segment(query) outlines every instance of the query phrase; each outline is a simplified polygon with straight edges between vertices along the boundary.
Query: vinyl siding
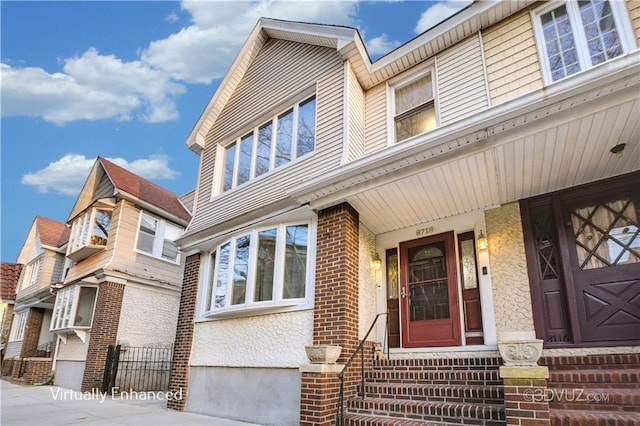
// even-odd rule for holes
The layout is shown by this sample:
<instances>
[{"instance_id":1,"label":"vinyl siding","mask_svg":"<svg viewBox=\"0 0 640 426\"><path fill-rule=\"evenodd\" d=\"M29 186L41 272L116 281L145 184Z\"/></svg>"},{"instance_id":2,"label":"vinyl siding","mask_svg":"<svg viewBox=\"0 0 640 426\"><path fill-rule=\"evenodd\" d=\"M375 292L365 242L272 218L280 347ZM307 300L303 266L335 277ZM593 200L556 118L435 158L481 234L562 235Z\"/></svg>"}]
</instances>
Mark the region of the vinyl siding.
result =
<instances>
[{"instance_id":1,"label":"vinyl siding","mask_svg":"<svg viewBox=\"0 0 640 426\"><path fill-rule=\"evenodd\" d=\"M25 278L26 274L25 273L28 268L25 266L22 271L20 278L19 287L20 289L17 295L16 301L23 300L30 297L39 291L47 288L53 283L59 281L62 267L64 262L64 255L48 250L46 250L38 257L41 261L37 279L35 284L30 286L22 287L22 282Z\"/></svg>"},{"instance_id":2,"label":"vinyl siding","mask_svg":"<svg viewBox=\"0 0 640 426\"><path fill-rule=\"evenodd\" d=\"M347 135L346 142L347 146L346 157L346 163L362 157L364 154L364 112L365 102L364 93L358 82L358 81L351 68L346 66L347 80L347 96L346 100L347 104Z\"/></svg>"},{"instance_id":3,"label":"vinyl siding","mask_svg":"<svg viewBox=\"0 0 640 426\"><path fill-rule=\"evenodd\" d=\"M629 11L629 14L636 40L636 47L640 46L640 1L627 1L626 3Z\"/></svg>"},{"instance_id":4,"label":"vinyl siding","mask_svg":"<svg viewBox=\"0 0 640 426\"><path fill-rule=\"evenodd\" d=\"M493 26L482 32L482 36L491 104L496 105L518 97L533 90L540 89L543 85L542 76L530 12L530 7Z\"/></svg>"},{"instance_id":5,"label":"vinyl siding","mask_svg":"<svg viewBox=\"0 0 640 426\"><path fill-rule=\"evenodd\" d=\"M480 40L479 35L474 35L449 49L437 57L436 66L438 93L438 102L440 114L440 125L445 125L473 114L488 107L487 89Z\"/></svg>"},{"instance_id":6,"label":"vinyl siding","mask_svg":"<svg viewBox=\"0 0 640 426\"><path fill-rule=\"evenodd\" d=\"M384 83L376 86L365 93L365 139L366 153L370 154L387 147L387 93L386 84Z\"/></svg>"},{"instance_id":7,"label":"vinyl siding","mask_svg":"<svg viewBox=\"0 0 640 426\"><path fill-rule=\"evenodd\" d=\"M334 49L307 45L281 40L270 40L257 56L207 136L206 146L202 154L200 179L197 194L197 208L189 230L194 232L252 211L269 209L269 205L286 199L286 189L313 175L324 172L339 165L343 148L343 132L344 66ZM314 153L265 174L212 199L212 183L214 178L217 144L225 144L255 127L263 124L272 117L299 101L303 100L301 96L294 96L316 86L316 148Z\"/></svg>"}]
</instances>

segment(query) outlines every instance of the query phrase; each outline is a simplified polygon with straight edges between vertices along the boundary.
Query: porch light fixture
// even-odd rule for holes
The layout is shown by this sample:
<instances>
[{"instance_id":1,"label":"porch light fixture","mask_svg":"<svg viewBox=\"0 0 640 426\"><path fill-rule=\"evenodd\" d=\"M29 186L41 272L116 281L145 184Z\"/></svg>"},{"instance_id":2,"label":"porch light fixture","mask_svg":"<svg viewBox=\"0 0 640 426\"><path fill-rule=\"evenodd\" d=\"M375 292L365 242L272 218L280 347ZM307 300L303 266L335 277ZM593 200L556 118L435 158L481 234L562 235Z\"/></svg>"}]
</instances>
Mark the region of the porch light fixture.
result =
<instances>
[{"instance_id":1,"label":"porch light fixture","mask_svg":"<svg viewBox=\"0 0 640 426\"><path fill-rule=\"evenodd\" d=\"M619 158L622 157L624 149L625 149L626 145L625 143L619 143L610 149L610 152L615 155Z\"/></svg>"},{"instance_id":2,"label":"porch light fixture","mask_svg":"<svg viewBox=\"0 0 640 426\"><path fill-rule=\"evenodd\" d=\"M488 247L488 243L487 239L484 235L481 229L480 232L480 233L477 239L477 246L479 250L486 250Z\"/></svg>"},{"instance_id":3,"label":"porch light fixture","mask_svg":"<svg viewBox=\"0 0 640 426\"><path fill-rule=\"evenodd\" d=\"M377 271L381 269L381 265L382 263L378 253L375 253L375 255L371 262L371 267L373 271Z\"/></svg>"}]
</instances>

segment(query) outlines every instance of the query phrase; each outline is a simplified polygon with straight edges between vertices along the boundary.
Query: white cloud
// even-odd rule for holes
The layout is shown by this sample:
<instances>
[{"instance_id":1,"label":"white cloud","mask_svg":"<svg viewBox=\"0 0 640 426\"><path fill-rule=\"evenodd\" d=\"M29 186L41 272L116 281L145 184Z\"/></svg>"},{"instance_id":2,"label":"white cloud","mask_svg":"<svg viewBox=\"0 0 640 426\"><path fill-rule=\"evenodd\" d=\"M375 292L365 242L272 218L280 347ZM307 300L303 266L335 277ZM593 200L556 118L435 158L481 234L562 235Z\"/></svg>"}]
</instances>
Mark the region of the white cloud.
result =
<instances>
[{"instance_id":1,"label":"white cloud","mask_svg":"<svg viewBox=\"0 0 640 426\"><path fill-rule=\"evenodd\" d=\"M414 30L417 35L431 28L457 12L473 2L473 0L446 0L448 1L439 2L428 8L422 13L419 21Z\"/></svg>"},{"instance_id":2,"label":"white cloud","mask_svg":"<svg viewBox=\"0 0 640 426\"><path fill-rule=\"evenodd\" d=\"M46 167L35 172L28 173L22 177L21 184L35 187L39 193L47 193L52 192L64 195L77 196L87 178L92 166L95 162L95 158L87 158L83 155L77 154L67 154L58 160L51 163ZM146 179L175 179L179 174L168 166L168 157L163 155L155 155L148 158L135 160L130 162L122 158L108 159L118 165Z\"/></svg>"},{"instance_id":3,"label":"white cloud","mask_svg":"<svg viewBox=\"0 0 640 426\"><path fill-rule=\"evenodd\" d=\"M382 35L368 40L366 43L368 53L373 56L378 55L382 55L387 53L393 50L398 47L401 43L398 41L389 41L386 34L382 34Z\"/></svg>"}]
</instances>

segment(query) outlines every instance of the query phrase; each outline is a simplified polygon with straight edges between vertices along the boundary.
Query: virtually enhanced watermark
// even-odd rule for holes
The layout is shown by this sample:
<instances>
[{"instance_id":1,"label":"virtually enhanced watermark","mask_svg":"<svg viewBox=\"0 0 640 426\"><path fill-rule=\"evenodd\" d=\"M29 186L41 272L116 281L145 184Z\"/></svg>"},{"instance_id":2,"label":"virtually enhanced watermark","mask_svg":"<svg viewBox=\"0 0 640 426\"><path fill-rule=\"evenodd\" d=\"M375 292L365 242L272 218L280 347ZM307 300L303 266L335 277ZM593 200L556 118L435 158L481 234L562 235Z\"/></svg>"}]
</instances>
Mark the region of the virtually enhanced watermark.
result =
<instances>
[{"instance_id":1,"label":"virtually enhanced watermark","mask_svg":"<svg viewBox=\"0 0 640 426\"><path fill-rule=\"evenodd\" d=\"M97 401L101 403L107 399L121 401L160 401L183 400L185 396L182 389L175 391L135 391L132 389L124 390L114 387L109 391L105 392L95 389L83 392L69 389L55 388L50 388L52 398L57 401Z\"/></svg>"},{"instance_id":2,"label":"virtually enhanced watermark","mask_svg":"<svg viewBox=\"0 0 640 426\"><path fill-rule=\"evenodd\" d=\"M530 389L526 389L523 393L524 400L528 402L578 402L601 403L605 403L609 401L609 394L605 392L600 392L587 389L576 388L568 389L547 389L534 388Z\"/></svg>"}]
</instances>

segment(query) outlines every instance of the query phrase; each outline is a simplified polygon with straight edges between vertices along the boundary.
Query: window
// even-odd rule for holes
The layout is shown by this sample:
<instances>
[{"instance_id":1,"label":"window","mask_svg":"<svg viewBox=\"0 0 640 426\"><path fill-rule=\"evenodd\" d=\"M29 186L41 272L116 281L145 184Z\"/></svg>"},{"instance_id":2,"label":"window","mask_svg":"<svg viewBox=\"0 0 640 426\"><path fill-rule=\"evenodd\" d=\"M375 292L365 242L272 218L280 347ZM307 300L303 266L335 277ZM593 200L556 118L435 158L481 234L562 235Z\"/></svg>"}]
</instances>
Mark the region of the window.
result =
<instances>
[{"instance_id":1,"label":"window","mask_svg":"<svg viewBox=\"0 0 640 426\"><path fill-rule=\"evenodd\" d=\"M19 341L23 340L26 326L26 322L28 314L28 311L18 313L14 314L10 335L8 341Z\"/></svg>"},{"instance_id":2,"label":"window","mask_svg":"<svg viewBox=\"0 0 640 426\"><path fill-rule=\"evenodd\" d=\"M36 259L28 263L24 271L21 276L20 289L21 290L30 286L36 285L38 281L41 267L41 257L37 257Z\"/></svg>"},{"instance_id":3,"label":"window","mask_svg":"<svg viewBox=\"0 0 640 426\"><path fill-rule=\"evenodd\" d=\"M242 308L273 306L286 306L307 303L308 289L312 274L309 253L310 223L296 223L279 225L255 230L235 237L220 244L210 258L210 267L208 283L205 289L204 311L205 315L227 310Z\"/></svg>"},{"instance_id":4,"label":"window","mask_svg":"<svg viewBox=\"0 0 640 426\"><path fill-rule=\"evenodd\" d=\"M316 98L313 96L297 104L246 134L224 148L224 170L222 180L222 190L226 191L264 174L268 171L286 164L297 158L313 152L315 148L315 134Z\"/></svg>"},{"instance_id":5,"label":"window","mask_svg":"<svg viewBox=\"0 0 640 426\"><path fill-rule=\"evenodd\" d=\"M434 94L434 87L432 79L432 74L429 72L411 80L402 82L393 86L393 100L395 140L396 143L417 135L425 133L437 127Z\"/></svg>"},{"instance_id":6,"label":"window","mask_svg":"<svg viewBox=\"0 0 640 426\"><path fill-rule=\"evenodd\" d=\"M142 211L141 215L137 241L136 246L137 251L143 252L162 259L177 263L179 260L179 252L175 241L184 231L184 229L166 221L152 216Z\"/></svg>"},{"instance_id":7,"label":"window","mask_svg":"<svg viewBox=\"0 0 640 426\"><path fill-rule=\"evenodd\" d=\"M70 239L68 246L68 256L77 261L87 257L95 252L103 249L107 244L111 223L112 214L110 210L94 208L92 208L80 216L73 222Z\"/></svg>"},{"instance_id":8,"label":"window","mask_svg":"<svg viewBox=\"0 0 640 426\"><path fill-rule=\"evenodd\" d=\"M51 331L72 328L91 328L97 293L96 287L74 285L62 289L57 292L51 324Z\"/></svg>"},{"instance_id":9,"label":"window","mask_svg":"<svg viewBox=\"0 0 640 426\"><path fill-rule=\"evenodd\" d=\"M582 1L553 2L535 11L535 22L538 39L538 44L544 63L543 65L546 81L556 81L617 57L632 49L627 21L624 2L600 0L580 0Z\"/></svg>"}]
</instances>

